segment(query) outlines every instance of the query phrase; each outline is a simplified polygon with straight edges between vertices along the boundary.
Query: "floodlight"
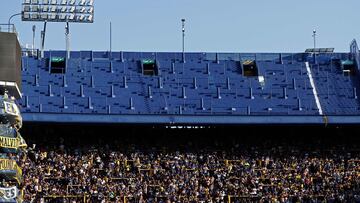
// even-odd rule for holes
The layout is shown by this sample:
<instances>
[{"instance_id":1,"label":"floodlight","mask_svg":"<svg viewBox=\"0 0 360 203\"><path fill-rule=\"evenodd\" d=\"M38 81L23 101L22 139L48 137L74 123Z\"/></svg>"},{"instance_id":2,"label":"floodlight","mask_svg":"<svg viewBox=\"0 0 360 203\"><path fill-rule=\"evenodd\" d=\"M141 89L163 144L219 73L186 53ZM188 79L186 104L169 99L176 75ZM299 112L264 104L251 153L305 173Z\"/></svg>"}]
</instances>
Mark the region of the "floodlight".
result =
<instances>
[{"instance_id":1,"label":"floodlight","mask_svg":"<svg viewBox=\"0 0 360 203\"><path fill-rule=\"evenodd\" d=\"M83 6L84 4L85 6L85 0L80 0L79 5Z\"/></svg>"},{"instance_id":2,"label":"floodlight","mask_svg":"<svg viewBox=\"0 0 360 203\"><path fill-rule=\"evenodd\" d=\"M80 21L83 21L85 19L85 15L80 15L79 18Z\"/></svg>"},{"instance_id":3,"label":"floodlight","mask_svg":"<svg viewBox=\"0 0 360 203\"><path fill-rule=\"evenodd\" d=\"M61 12L64 13L67 11L67 7L66 6L62 6L61 8Z\"/></svg>"},{"instance_id":4,"label":"floodlight","mask_svg":"<svg viewBox=\"0 0 360 203\"><path fill-rule=\"evenodd\" d=\"M32 13L31 16L32 19L37 19L38 18L38 14L36 13Z\"/></svg>"},{"instance_id":5,"label":"floodlight","mask_svg":"<svg viewBox=\"0 0 360 203\"><path fill-rule=\"evenodd\" d=\"M58 4L57 3L57 0L51 0L51 4L54 5Z\"/></svg>"},{"instance_id":6,"label":"floodlight","mask_svg":"<svg viewBox=\"0 0 360 203\"><path fill-rule=\"evenodd\" d=\"M23 13L23 19L29 19L30 17L30 13Z\"/></svg>"},{"instance_id":7,"label":"floodlight","mask_svg":"<svg viewBox=\"0 0 360 203\"><path fill-rule=\"evenodd\" d=\"M69 3L69 5L74 5L75 4L75 0L70 0Z\"/></svg>"},{"instance_id":8,"label":"floodlight","mask_svg":"<svg viewBox=\"0 0 360 203\"><path fill-rule=\"evenodd\" d=\"M51 6L50 9L51 12L56 12L57 8L57 6Z\"/></svg>"},{"instance_id":9,"label":"floodlight","mask_svg":"<svg viewBox=\"0 0 360 203\"><path fill-rule=\"evenodd\" d=\"M91 22L93 21L93 15L89 15L87 19L90 23Z\"/></svg>"},{"instance_id":10,"label":"floodlight","mask_svg":"<svg viewBox=\"0 0 360 203\"><path fill-rule=\"evenodd\" d=\"M75 12L75 7L73 5L71 8L70 6L69 12L71 13Z\"/></svg>"},{"instance_id":11,"label":"floodlight","mask_svg":"<svg viewBox=\"0 0 360 203\"><path fill-rule=\"evenodd\" d=\"M43 11L44 12L48 12L49 8L50 7L46 5L45 6L44 5L42 9Z\"/></svg>"},{"instance_id":12,"label":"floodlight","mask_svg":"<svg viewBox=\"0 0 360 203\"><path fill-rule=\"evenodd\" d=\"M74 21L75 15L74 14L70 14L69 16L68 14L68 19L72 21L73 19Z\"/></svg>"},{"instance_id":13,"label":"floodlight","mask_svg":"<svg viewBox=\"0 0 360 203\"><path fill-rule=\"evenodd\" d=\"M81 7L79 10L80 13L84 13L86 11L85 7Z\"/></svg>"},{"instance_id":14,"label":"floodlight","mask_svg":"<svg viewBox=\"0 0 360 203\"><path fill-rule=\"evenodd\" d=\"M39 8L38 6L32 6L31 10L33 11L31 12L38 12Z\"/></svg>"},{"instance_id":15,"label":"floodlight","mask_svg":"<svg viewBox=\"0 0 360 203\"><path fill-rule=\"evenodd\" d=\"M90 0L88 3L88 6L93 6L94 2L94 0Z\"/></svg>"},{"instance_id":16,"label":"floodlight","mask_svg":"<svg viewBox=\"0 0 360 203\"><path fill-rule=\"evenodd\" d=\"M61 5L66 5L67 4L67 0L62 0L61 3Z\"/></svg>"},{"instance_id":17,"label":"floodlight","mask_svg":"<svg viewBox=\"0 0 360 203\"><path fill-rule=\"evenodd\" d=\"M60 20L65 20L66 18L66 14L60 14L59 17Z\"/></svg>"},{"instance_id":18,"label":"floodlight","mask_svg":"<svg viewBox=\"0 0 360 203\"><path fill-rule=\"evenodd\" d=\"M23 11L25 12L29 12L30 10L30 6L26 5L25 7L24 5Z\"/></svg>"},{"instance_id":19,"label":"floodlight","mask_svg":"<svg viewBox=\"0 0 360 203\"><path fill-rule=\"evenodd\" d=\"M95 8L91 7L88 9L88 13L93 13L94 9Z\"/></svg>"},{"instance_id":20,"label":"floodlight","mask_svg":"<svg viewBox=\"0 0 360 203\"><path fill-rule=\"evenodd\" d=\"M49 16L51 20L55 20L56 18L56 14L55 13L51 13L53 14L49 14L51 15Z\"/></svg>"},{"instance_id":21,"label":"floodlight","mask_svg":"<svg viewBox=\"0 0 360 203\"><path fill-rule=\"evenodd\" d=\"M44 13L41 14L41 19L45 19L44 20L48 19L48 14Z\"/></svg>"},{"instance_id":22,"label":"floodlight","mask_svg":"<svg viewBox=\"0 0 360 203\"><path fill-rule=\"evenodd\" d=\"M43 0L43 4L49 4L49 0Z\"/></svg>"}]
</instances>

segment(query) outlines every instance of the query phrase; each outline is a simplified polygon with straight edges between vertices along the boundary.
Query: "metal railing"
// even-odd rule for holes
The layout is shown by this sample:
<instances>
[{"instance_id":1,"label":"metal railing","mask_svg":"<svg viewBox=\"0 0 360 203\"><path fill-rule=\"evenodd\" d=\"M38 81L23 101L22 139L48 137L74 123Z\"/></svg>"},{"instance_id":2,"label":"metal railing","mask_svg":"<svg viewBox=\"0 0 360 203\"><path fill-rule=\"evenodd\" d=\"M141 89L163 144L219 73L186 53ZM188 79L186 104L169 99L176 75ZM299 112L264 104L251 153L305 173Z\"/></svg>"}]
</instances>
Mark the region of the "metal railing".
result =
<instances>
[{"instance_id":1,"label":"metal railing","mask_svg":"<svg viewBox=\"0 0 360 203\"><path fill-rule=\"evenodd\" d=\"M45 202L49 202L56 201L56 200L61 201L68 200L68 202L73 201L84 203L88 202L87 199L90 196L86 194L83 195L51 195L43 196Z\"/></svg>"},{"instance_id":2,"label":"metal railing","mask_svg":"<svg viewBox=\"0 0 360 203\"><path fill-rule=\"evenodd\" d=\"M27 48L22 48L22 56L33 57L39 58L41 55L41 53L39 49Z\"/></svg>"},{"instance_id":3,"label":"metal railing","mask_svg":"<svg viewBox=\"0 0 360 203\"><path fill-rule=\"evenodd\" d=\"M18 34L16 28L14 24L0 24L0 32L15 33L17 36Z\"/></svg>"},{"instance_id":4,"label":"metal railing","mask_svg":"<svg viewBox=\"0 0 360 203\"><path fill-rule=\"evenodd\" d=\"M72 201L81 202L87 203L87 202L91 201L91 195L87 194L84 194L80 195L48 195L40 197L43 198L46 202L50 201L63 200L61 201L67 200L68 202ZM226 203L247 202L256 202L262 199L262 196L258 195L226 195L223 197ZM141 199L139 196L127 195L115 195L115 197L114 198L123 203L136 202L137 202ZM174 196L168 195L157 195L153 197L150 197L157 201L162 200L164 201L169 198ZM180 196L175 196L180 200L191 199L198 200L202 199L201 197L197 196L184 196L178 195ZM307 198L309 198L313 200L323 201L326 197L323 195L308 195ZM290 195L289 194L288 198L295 198L298 196ZM206 198L202 200L206 202Z\"/></svg>"}]
</instances>

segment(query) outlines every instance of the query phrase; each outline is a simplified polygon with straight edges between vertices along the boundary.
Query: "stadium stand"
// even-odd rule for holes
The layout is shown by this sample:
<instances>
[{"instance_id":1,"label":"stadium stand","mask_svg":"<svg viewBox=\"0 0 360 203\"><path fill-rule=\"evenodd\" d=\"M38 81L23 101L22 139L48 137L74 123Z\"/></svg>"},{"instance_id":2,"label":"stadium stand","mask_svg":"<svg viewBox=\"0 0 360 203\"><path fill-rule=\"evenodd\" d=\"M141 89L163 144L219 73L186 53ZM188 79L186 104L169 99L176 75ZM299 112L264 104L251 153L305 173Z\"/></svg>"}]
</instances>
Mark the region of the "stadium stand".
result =
<instances>
[{"instance_id":1,"label":"stadium stand","mask_svg":"<svg viewBox=\"0 0 360 203\"><path fill-rule=\"evenodd\" d=\"M288 127L284 126L270 127L209 127L176 129L146 126L92 125L75 125L33 124L24 126L24 133L29 143L35 144L28 153L28 158L22 165L25 174L24 187L24 201L39 202L221 202L227 203L242 202L360 202L360 181L359 137L351 135L359 133L359 129L351 127Z\"/></svg>"},{"instance_id":2,"label":"stadium stand","mask_svg":"<svg viewBox=\"0 0 360 203\"><path fill-rule=\"evenodd\" d=\"M358 67L358 52L342 53L294 53L286 54L272 53L268 54L256 53L186 53L186 63L182 62L182 53L114 52L83 51L71 52L70 58L66 57L66 51L47 51L42 59L36 56L24 56L22 65L23 99L21 103L24 119L28 121L42 122L123 123L152 123L167 124L171 123L196 124L254 124L258 123L321 124L358 123L359 108L358 95L359 86Z\"/></svg>"},{"instance_id":3,"label":"stadium stand","mask_svg":"<svg viewBox=\"0 0 360 203\"><path fill-rule=\"evenodd\" d=\"M0 202L103 203L184 203L297 202L360 202L360 104L358 98L360 86L359 74L360 66L359 49L356 41L352 40L349 53L336 53L333 48L315 48L299 53L184 53L166 52L46 51L31 49L21 51L14 25L6 24L14 42L0 39L0 45L7 45L0 54ZM94 3L81 0L76 9L75 1L61 1L62 8L55 6L59 1L43 2L26 0L23 4L22 20L36 20L43 9L46 19L56 21L65 20L65 15L61 18L55 17L64 10L71 15L66 20L67 46L69 41L69 18L75 21L73 12L93 12L80 7ZM15 59L14 63L9 70L3 71L8 62ZM48 8L47 3L51 3L51 15L53 19L48 18ZM42 49L44 45L46 20L42 36ZM11 47L16 53L13 58L8 54ZM3 73L13 73L11 78ZM71 12L66 11L71 4ZM20 57L21 61L21 81L20 76Z\"/></svg>"},{"instance_id":4,"label":"stadium stand","mask_svg":"<svg viewBox=\"0 0 360 203\"><path fill-rule=\"evenodd\" d=\"M43 58L33 54L22 56L22 78L23 96L20 103L25 126L22 132L29 144L28 155L20 164L24 175L23 189L25 202L172 202L219 202L223 203L252 202L360 202L360 171L358 126L359 122L359 56L357 44L353 40L349 53L320 52L322 49L298 53L185 53L186 63L181 53L73 51L68 59L65 51L46 51ZM335 127L344 124L353 124L354 126Z\"/></svg>"}]
</instances>

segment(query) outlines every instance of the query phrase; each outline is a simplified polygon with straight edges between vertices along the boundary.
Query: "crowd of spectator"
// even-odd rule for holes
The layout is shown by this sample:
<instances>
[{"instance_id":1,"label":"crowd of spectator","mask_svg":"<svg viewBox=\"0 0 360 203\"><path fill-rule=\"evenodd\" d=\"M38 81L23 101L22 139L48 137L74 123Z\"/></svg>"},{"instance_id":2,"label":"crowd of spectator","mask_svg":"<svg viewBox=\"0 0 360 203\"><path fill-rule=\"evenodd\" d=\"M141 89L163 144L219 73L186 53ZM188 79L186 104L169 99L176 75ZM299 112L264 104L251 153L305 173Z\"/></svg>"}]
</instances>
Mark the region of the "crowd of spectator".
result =
<instances>
[{"instance_id":1,"label":"crowd of spectator","mask_svg":"<svg viewBox=\"0 0 360 203\"><path fill-rule=\"evenodd\" d=\"M139 140L127 142L122 137L111 142L95 144L76 144L72 141L66 143L66 138L59 139L56 144L44 143L38 140L39 144L29 150L27 159L22 163L24 178L25 200L29 202L167 202L293 202L325 201L334 202L360 202L360 150L356 143L345 144L336 140L330 144L317 145L318 143L301 142L297 143L280 141L276 139L268 139L264 141L253 140L245 142L240 136L235 139L231 136L216 139L212 136L199 136L195 138L181 137L176 136L164 141L164 137L155 135L146 140ZM162 144L155 145L157 137ZM197 129L188 132L196 134ZM120 144L123 140L127 144Z\"/></svg>"}]
</instances>

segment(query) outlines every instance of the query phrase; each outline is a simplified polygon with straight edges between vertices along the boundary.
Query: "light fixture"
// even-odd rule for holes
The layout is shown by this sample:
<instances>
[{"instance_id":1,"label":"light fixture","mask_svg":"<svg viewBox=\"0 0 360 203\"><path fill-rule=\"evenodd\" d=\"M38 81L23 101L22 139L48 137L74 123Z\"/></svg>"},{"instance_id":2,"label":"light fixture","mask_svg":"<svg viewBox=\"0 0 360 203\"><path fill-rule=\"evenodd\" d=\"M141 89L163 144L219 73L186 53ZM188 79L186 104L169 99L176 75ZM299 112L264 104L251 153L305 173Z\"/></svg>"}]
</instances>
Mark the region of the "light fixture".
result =
<instances>
[{"instance_id":1,"label":"light fixture","mask_svg":"<svg viewBox=\"0 0 360 203\"><path fill-rule=\"evenodd\" d=\"M41 14L41 19L45 19L44 20L48 19L48 14L44 13Z\"/></svg>"},{"instance_id":2,"label":"light fixture","mask_svg":"<svg viewBox=\"0 0 360 203\"><path fill-rule=\"evenodd\" d=\"M50 19L53 20L57 19L56 18L56 14L55 13L51 13L50 15Z\"/></svg>"},{"instance_id":3,"label":"light fixture","mask_svg":"<svg viewBox=\"0 0 360 203\"><path fill-rule=\"evenodd\" d=\"M79 20L82 21L85 19L85 14L84 16L83 14L79 16Z\"/></svg>"},{"instance_id":4,"label":"light fixture","mask_svg":"<svg viewBox=\"0 0 360 203\"><path fill-rule=\"evenodd\" d=\"M90 0L87 5L89 6L93 6L94 2L94 0Z\"/></svg>"},{"instance_id":5,"label":"light fixture","mask_svg":"<svg viewBox=\"0 0 360 203\"><path fill-rule=\"evenodd\" d=\"M66 6L62 6L61 8L61 12L64 13L67 11L67 7Z\"/></svg>"},{"instance_id":6,"label":"light fixture","mask_svg":"<svg viewBox=\"0 0 360 203\"><path fill-rule=\"evenodd\" d=\"M51 0L51 4L54 5L58 4L57 3L57 0Z\"/></svg>"},{"instance_id":7,"label":"light fixture","mask_svg":"<svg viewBox=\"0 0 360 203\"><path fill-rule=\"evenodd\" d=\"M30 13L24 12L23 15L23 19L29 19L30 17Z\"/></svg>"},{"instance_id":8,"label":"light fixture","mask_svg":"<svg viewBox=\"0 0 360 203\"><path fill-rule=\"evenodd\" d=\"M31 16L32 19L37 19L38 18L38 14L37 13L33 13Z\"/></svg>"},{"instance_id":9,"label":"light fixture","mask_svg":"<svg viewBox=\"0 0 360 203\"><path fill-rule=\"evenodd\" d=\"M57 8L57 6L51 6L50 9L51 12L56 12Z\"/></svg>"},{"instance_id":10,"label":"light fixture","mask_svg":"<svg viewBox=\"0 0 360 203\"><path fill-rule=\"evenodd\" d=\"M48 12L49 10L49 6L45 5L42 7L42 11L44 12Z\"/></svg>"},{"instance_id":11,"label":"light fixture","mask_svg":"<svg viewBox=\"0 0 360 203\"><path fill-rule=\"evenodd\" d=\"M49 0L43 0L43 4L49 4Z\"/></svg>"},{"instance_id":12,"label":"light fixture","mask_svg":"<svg viewBox=\"0 0 360 203\"><path fill-rule=\"evenodd\" d=\"M74 14L70 14L69 16L68 14L68 20L69 20L73 21L75 16Z\"/></svg>"},{"instance_id":13,"label":"light fixture","mask_svg":"<svg viewBox=\"0 0 360 203\"><path fill-rule=\"evenodd\" d=\"M67 4L67 0L62 0L61 3L61 5L66 5Z\"/></svg>"},{"instance_id":14,"label":"light fixture","mask_svg":"<svg viewBox=\"0 0 360 203\"><path fill-rule=\"evenodd\" d=\"M87 19L87 20L91 22L92 20L93 22L93 15L89 15Z\"/></svg>"},{"instance_id":15,"label":"light fixture","mask_svg":"<svg viewBox=\"0 0 360 203\"><path fill-rule=\"evenodd\" d=\"M88 13L93 13L94 8L92 7L91 6L88 10Z\"/></svg>"},{"instance_id":16,"label":"light fixture","mask_svg":"<svg viewBox=\"0 0 360 203\"><path fill-rule=\"evenodd\" d=\"M74 5L75 4L75 0L70 0L69 3L69 5Z\"/></svg>"},{"instance_id":17,"label":"light fixture","mask_svg":"<svg viewBox=\"0 0 360 203\"><path fill-rule=\"evenodd\" d=\"M32 6L31 11L34 12L38 12L39 8L38 6Z\"/></svg>"},{"instance_id":18,"label":"light fixture","mask_svg":"<svg viewBox=\"0 0 360 203\"><path fill-rule=\"evenodd\" d=\"M70 6L69 12L71 13L75 12L75 7L73 5L71 8Z\"/></svg>"},{"instance_id":19,"label":"light fixture","mask_svg":"<svg viewBox=\"0 0 360 203\"><path fill-rule=\"evenodd\" d=\"M86 1L84 0L80 0L79 5L83 6L83 4L84 6Z\"/></svg>"},{"instance_id":20,"label":"light fixture","mask_svg":"<svg viewBox=\"0 0 360 203\"><path fill-rule=\"evenodd\" d=\"M29 12L30 10L30 6L29 5L25 5L23 9L24 12Z\"/></svg>"},{"instance_id":21,"label":"light fixture","mask_svg":"<svg viewBox=\"0 0 360 203\"><path fill-rule=\"evenodd\" d=\"M61 20L65 20L66 18L66 14L59 14L59 19Z\"/></svg>"},{"instance_id":22,"label":"light fixture","mask_svg":"<svg viewBox=\"0 0 360 203\"><path fill-rule=\"evenodd\" d=\"M80 13L84 13L85 11L85 7L81 7L79 10Z\"/></svg>"}]
</instances>

